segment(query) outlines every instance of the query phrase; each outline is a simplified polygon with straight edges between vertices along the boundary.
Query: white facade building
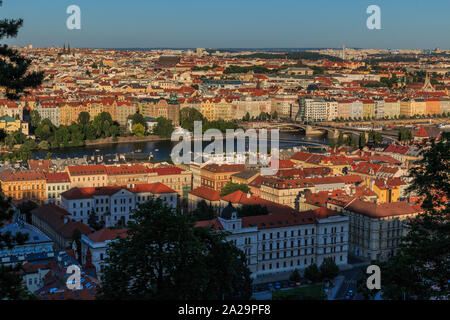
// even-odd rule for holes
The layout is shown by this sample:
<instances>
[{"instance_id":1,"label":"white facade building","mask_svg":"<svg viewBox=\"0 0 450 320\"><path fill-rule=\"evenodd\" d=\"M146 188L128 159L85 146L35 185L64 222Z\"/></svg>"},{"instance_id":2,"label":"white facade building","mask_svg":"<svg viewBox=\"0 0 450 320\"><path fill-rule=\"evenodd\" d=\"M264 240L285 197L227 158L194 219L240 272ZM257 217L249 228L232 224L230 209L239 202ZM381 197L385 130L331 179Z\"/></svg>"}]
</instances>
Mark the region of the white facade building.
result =
<instances>
[{"instance_id":1,"label":"white facade building","mask_svg":"<svg viewBox=\"0 0 450 320\"><path fill-rule=\"evenodd\" d=\"M236 246L246 254L249 268L252 273L252 279L281 273L292 272L297 269L301 271L313 263L320 265L325 258L332 258L339 267L347 264L349 221L348 217L346 217L326 208L321 208L314 211L300 212L281 206L277 213L263 216L244 217L240 218L233 206L229 205L222 210L220 217L213 220L199 222L196 226L212 226L219 231L226 231L231 233L226 239L234 242Z\"/></svg>"},{"instance_id":2,"label":"white facade building","mask_svg":"<svg viewBox=\"0 0 450 320\"><path fill-rule=\"evenodd\" d=\"M94 212L98 221L103 222L105 227L112 227L117 225L121 221L123 225L126 225L137 206L153 198L161 198L164 203L173 208L177 207L178 196L177 192L163 184L158 183L148 184L130 185L126 187L121 187L115 186L109 187L87 188L74 188L66 192L61 195L61 207L70 213L71 218L75 220L87 224L90 214Z\"/></svg>"}]
</instances>

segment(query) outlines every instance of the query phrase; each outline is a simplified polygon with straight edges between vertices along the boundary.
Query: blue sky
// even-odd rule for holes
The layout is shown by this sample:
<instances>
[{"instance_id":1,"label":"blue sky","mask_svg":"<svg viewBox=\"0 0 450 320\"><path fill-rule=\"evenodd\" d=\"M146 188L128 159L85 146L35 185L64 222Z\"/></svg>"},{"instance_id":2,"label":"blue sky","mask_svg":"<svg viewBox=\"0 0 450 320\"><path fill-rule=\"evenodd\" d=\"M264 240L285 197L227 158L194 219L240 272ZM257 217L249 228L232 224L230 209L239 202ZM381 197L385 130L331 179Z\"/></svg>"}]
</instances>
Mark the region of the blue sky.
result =
<instances>
[{"instance_id":1,"label":"blue sky","mask_svg":"<svg viewBox=\"0 0 450 320\"><path fill-rule=\"evenodd\" d=\"M266 0L129 0L125 1L109 0L4 0L0 12L0 18L22 18L26 21L17 38L6 43L15 45L60 46L68 42L74 47L120 48L143 47L147 48L158 47L255 48L284 47L341 47L344 42L349 47L372 48L435 48L450 49L450 1L446 0ZM79 5L82 13L82 30L67 30L66 25L66 8L71 4ZM367 15L366 8L372 4L380 5L382 30L369 30L366 26Z\"/></svg>"}]
</instances>

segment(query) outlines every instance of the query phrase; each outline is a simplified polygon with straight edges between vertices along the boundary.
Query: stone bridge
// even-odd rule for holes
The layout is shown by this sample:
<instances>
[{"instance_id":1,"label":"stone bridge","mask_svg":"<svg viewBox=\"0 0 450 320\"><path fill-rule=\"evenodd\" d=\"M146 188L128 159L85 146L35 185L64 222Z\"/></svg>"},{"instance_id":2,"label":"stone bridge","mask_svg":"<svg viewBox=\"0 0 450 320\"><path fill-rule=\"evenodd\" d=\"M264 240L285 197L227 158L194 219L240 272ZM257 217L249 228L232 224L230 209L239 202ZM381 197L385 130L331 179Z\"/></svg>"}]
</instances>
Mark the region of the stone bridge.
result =
<instances>
[{"instance_id":1,"label":"stone bridge","mask_svg":"<svg viewBox=\"0 0 450 320\"><path fill-rule=\"evenodd\" d=\"M281 129L286 128L300 129L304 131L306 136L322 135L326 133L329 139L337 139L341 132L345 135L353 134L358 135L362 133L366 133L366 140L368 140L369 131L367 130L360 129L348 127L338 127L319 124L314 124L310 125L298 123L268 123L267 127L272 128L277 128ZM399 143L396 134L389 134L378 131L382 134L383 138L385 138L397 143Z\"/></svg>"}]
</instances>

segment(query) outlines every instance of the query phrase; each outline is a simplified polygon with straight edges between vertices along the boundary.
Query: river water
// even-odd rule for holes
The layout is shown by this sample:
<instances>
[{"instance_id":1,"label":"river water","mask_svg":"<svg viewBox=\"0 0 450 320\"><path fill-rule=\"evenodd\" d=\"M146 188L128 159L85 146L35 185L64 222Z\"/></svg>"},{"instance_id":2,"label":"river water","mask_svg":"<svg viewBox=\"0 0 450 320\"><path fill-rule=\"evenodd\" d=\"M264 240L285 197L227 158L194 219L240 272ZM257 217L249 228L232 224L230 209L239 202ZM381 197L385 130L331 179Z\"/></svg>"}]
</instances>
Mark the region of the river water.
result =
<instances>
[{"instance_id":1,"label":"river water","mask_svg":"<svg viewBox=\"0 0 450 320\"><path fill-rule=\"evenodd\" d=\"M70 158L80 158L84 156L116 154L124 154L140 150L142 152L150 154L151 153L156 160L161 160L169 158L173 148L178 142L164 141L158 141L156 142L122 143L91 146L59 149L55 149L47 151L38 150L33 153L33 157L36 159L45 159L49 151L51 154L51 158L59 158L63 159ZM328 145L329 143L325 136L323 137L307 137L301 133L280 133L280 138L279 147L282 149L303 146L311 146ZM203 142L204 147L211 142Z\"/></svg>"}]
</instances>

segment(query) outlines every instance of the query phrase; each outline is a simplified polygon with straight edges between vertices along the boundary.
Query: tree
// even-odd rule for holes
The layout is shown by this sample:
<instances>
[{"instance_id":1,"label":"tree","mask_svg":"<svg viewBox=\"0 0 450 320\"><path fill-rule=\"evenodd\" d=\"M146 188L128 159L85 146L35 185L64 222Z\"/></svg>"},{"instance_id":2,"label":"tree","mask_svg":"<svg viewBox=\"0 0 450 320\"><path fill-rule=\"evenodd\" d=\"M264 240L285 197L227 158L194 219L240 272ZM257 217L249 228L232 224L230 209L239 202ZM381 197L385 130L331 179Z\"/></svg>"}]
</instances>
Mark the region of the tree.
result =
<instances>
[{"instance_id":1,"label":"tree","mask_svg":"<svg viewBox=\"0 0 450 320\"><path fill-rule=\"evenodd\" d=\"M156 119L157 123L153 130L153 133L158 136L163 138L167 138L171 137L172 133L175 129L171 120L161 117L160 117Z\"/></svg>"},{"instance_id":2,"label":"tree","mask_svg":"<svg viewBox=\"0 0 450 320\"><path fill-rule=\"evenodd\" d=\"M362 149L366 146L367 142L366 140L366 136L365 133L360 133L359 144L359 148Z\"/></svg>"},{"instance_id":3,"label":"tree","mask_svg":"<svg viewBox=\"0 0 450 320\"><path fill-rule=\"evenodd\" d=\"M362 274L361 278L357 280L357 292L361 293L365 300L373 300L380 290L376 289L372 289L372 290L367 287L367 280L366 267L365 267L361 269L361 274ZM380 262L376 261L372 261L370 265L380 265Z\"/></svg>"},{"instance_id":4,"label":"tree","mask_svg":"<svg viewBox=\"0 0 450 320\"><path fill-rule=\"evenodd\" d=\"M0 129L0 142L4 142L7 136L8 136L6 132L4 131L6 130Z\"/></svg>"},{"instance_id":5,"label":"tree","mask_svg":"<svg viewBox=\"0 0 450 320\"><path fill-rule=\"evenodd\" d=\"M278 120L278 112L275 110L272 115L272 119L277 120Z\"/></svg>"},{"instance_id":6,"label":"tree","mask_svg":"<svg viewBox=\"0 0 450 320\"><path fill-rule=\"evenodd\" d=\"M245 116L244 116L242 120L246 122L250 121L250 115L248 111Z\"/></svg>"},{"instance_id":7,"label":"tree","mask_svg":"<svg viewBox=\"0 0 450 320\"><path fill-rule=\"evenodd\" d=\"M194 228L195 218L190 214L184 214L179 211L169 207L159 199L152 199L138 207L133 216L133 220L128 225L128 236L110 243L105 261L105 267L104 274L97 298L105 300L201 300L241 299L249 299L252 293L250 273L243 252L237 249L233 243L225 240L226 233L219 233L207 228Z\"/></svg>"},{"instance_id":8,"label":"tree","mask_svg":"<svg viewBox=\"0 0 450 320\"><path fill-rule=\"evenodd\" d=\"M398 140L401 141L409 141L413 139L411 130L403 128L401 128L399 129Z\"/></svg>"},{"instance_id":9,"label":"tree","mask_svg":"<svg viewBox=\"0 0 450 320\"><path fill-rule=\"evenodd\" d=\"M145 134L145 127L138 123L134 125L133 125L132 129L132 133L137 136L139 137L143 137Z\"/></svg>"},{"instance_id":10,"label":"tree","mask_svg":"<svg viewBox=\"0 0 450 320\"><path fill-rule=\"evenodd\" d=\"M206 120L203 116L199 111L193 108L183 108L180 112L180 119L181 127L191 132L195 131L194 130L194 122L197 121L201 121L203 124Z\"/></svg>"},{"instance_id":11,"label":"tree","mask_svg":"<svg viewBox=\"0 0 450 320\"><path fill-rule=\"evenodd\" d=\"M128 119L132 120L132 126L136 125L137 124L141 124L145 129L147 125L147 122L142 114L138 113L136 113L134 114L129 116Z\"/></svg>"},{"instance_id":12,"label":"tree","mask_svg":"<svg viewBox=\"0 0 450 320\"><path fill-rule=\"evenodd\" d=\"M6 97L11 100L15 100L19 99L22 93L27 93L27 88L35 88L41 84L44 76L43 72L28 71L32 61L20 55L18 51L10 48L5 44L0 46L0 87L6 88ZM23 24L23 19L2 19L0 22L0 40L4 38L16 38L18 31ZM2 1L0 1L0 6L2 5Z\"/></svg>"},{"instance_id":13,"label":"tree","mask_svg":"<svg viewBox=\"0 0 450 320\"><path fill-rule=\"evenodd\" d=\"M31 211L37 208L38 206L35 202L31 201L26 201L28 202L23 202L17 206L22 215L25 215L27 223L32 224L32 222Z\"/></svg>"},{"instance_id":14,"label":"tree","mask_svg":"<svg viewBox=\"0 0 450 320\"><path fill-rule=\"evenodd\" d=\"M423 159L418 162L418 166L413 167L410 171L411 184L407 191L423 198L422 207L424 212L411 219L407 223L408 233L403 237L397 253L381 266L383 277L383 296L390 299L430 299L431 297L448 296L449 292L448 281L448 273L450 269L450 222L448 218L450 213L450 181L449 177L450 167L450 133L444 131L439 142L433 141L431 147L423 153Z\"/></svg>"},{"instance_id":15,"label":"tree","mask_svg":"<svg viewBox=\"0 0 450 320\"><path fill-rule=\"evenodd\" d=\"M39 113L35 110L32 110L30 113L31 125L33 128L37 128L39 125L41 121L41 117Z\"/></svg>"},{"instance_id":16,"label":"tree","mask_svg":"<svg viewBox=\"0 0 450 320\"><path fill-rule=\"evenodd\" d=\"M16 266L10 266L0 265L0 300L6 299L11 300L25 299L29 298L26 288L23 287L22 282L22 278L18 272L22 269L20 264ZM10 233L0 233L0 250L7 248L11 249L16 245L23 245L28 239L28 235L20 233L13 235ZM10 199L7 199L0 193L0 229L3 229L4 224L12 219L14 212L11 207Z\"/></svg>"},{"instance_id":17,"label":"tree","mask_svg":"<svg viewBox=\"0 0 450 320\"><path fill-rule=\"evenodd\" d=\"M210 220L216 217L215 216L214 210L211 205L208 205L204 199L197 204L197 208L192 212L193 216L199 221Z\"/></svg>"},{"instance_id":18,"label":"tree","mask_svg":"<svg viewBox=\"0 0 450 320\"><path fill-rule=\"evenodd\" d=\"M77 253L78 259L81 260L81 231L77 228L73 231L72 236L72 243L74 242L76 243Z\"/></svg>"},{"instance_id":19,"label":"tree","mask_svg":"<svg viewBox=\"0 0 450 320\"><path fill-rule=\"evenodd\" d=\"M93 229L97 231L101 229L102 227L102 225L98 222L98 218L94 210L92 210L89 215L88 218L88 225Z\"/></svg>"},{"instance_id":20,"label":"tree","mask_svg":"<svg viewBox=\"0 0 450 320\"><path fill-rule=\"evenodd\" d=\"M296 268L292 274L291 273L290 279L291 281L296 282L300 282L301 278L299 273L297 269Z\"/></svg>"},{"instance_id":21,"label":"tree","mask_svg":"<svg viewBox=\"0 0 450 320\"><path fill-rule=\"evenodd\" d=\"M247 184L243 184L233 183L230 182L222 189L221 194L222 197L233 193L239 190L245 193L251 193L250 189Z\"/></svg>"},{"instance_id":22,"label":"tree","mask_svg":"<svg viewBox=\"0 0 450 320\"><path fill-rule=\"evenodd\" d=\"M342 146L344 143L344 134L341 132L340 132L338 137L337 144L338 147Z\"/></svg>"},{"instance_id":23,"label":"tree","mask_svg":"<svg viewBox=\"0 0 450 320\"><path fill-rule=\"evenodd\" d=\"M338 274L339 272L339 268L336 264L334 260L331 258L325 258L322 263L320 267L320 272L321 278L322 280L327 279L333 280Z\"/></svg>"},{"instance_id":24,"label":"tree","mask_svg":"<svg viewBox=\"0 0 450 320\"><path fill-rule=\"evenodd\" d=\"M78 116L78 123L84 126L88 124L90 121L90 114L87 112L80 112L80 114Z\"/></svg>"},{"instance_id":25,"label":"tree","mask_svg":"<svg viewBox=\"0 0 450 320\"><path fill-rule=\"evenodd\" d=\"M317 282L320 281L321 277L321 274L319 269L316 263L313 263L305 269L304 274L305 278L313 282Z\"/></svg>"},{"instance_id":26,"label":"tree","mask_svg":"<svg viewBox=\"0 0 450 320\"><path fill-rule=\"evenodd\" d=\"M42 150L49 150L50 147L48 141L46 140L41 141L38 145L38 148Z\"/></svg>"}]
</instances>

